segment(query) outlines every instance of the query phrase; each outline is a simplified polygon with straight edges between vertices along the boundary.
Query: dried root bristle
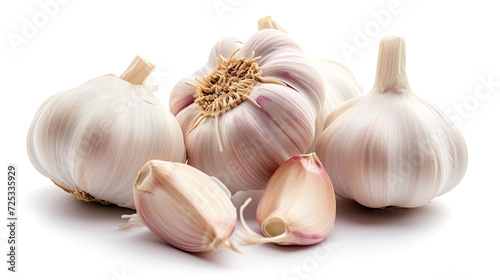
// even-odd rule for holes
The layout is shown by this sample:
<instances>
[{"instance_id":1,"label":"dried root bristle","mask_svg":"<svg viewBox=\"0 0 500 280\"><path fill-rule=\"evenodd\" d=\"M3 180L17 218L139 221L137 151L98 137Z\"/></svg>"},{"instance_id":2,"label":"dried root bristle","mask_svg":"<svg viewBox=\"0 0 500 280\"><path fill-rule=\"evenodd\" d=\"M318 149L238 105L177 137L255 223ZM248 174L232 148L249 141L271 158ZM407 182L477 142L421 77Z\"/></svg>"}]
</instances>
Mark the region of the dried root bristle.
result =
<instances>
[{"instance_id":1,"label":"dried root bristle","mask_svg":"<svg viewBox=\"0 0 500 280\"><path fill-rule=\"evenodd\" d=\"M69 190L66 188L62 186L57 183L52 179L50 180L57 186L64 190L64 191L73 195L79 200L81 200L87 202L98 202L104 205L108 205L111 203L105 200L102 200L94 198L93 196L83 191L75 191Z\"/></svg>"},{"instance_id":2,"label":"dried root bristle","mask_svg":"<svg viewBox=\"0 0 500 280\"><path fill-rule=\"evenodd\" d=\"M218 64L214 71L201 79L196 79L199 85L187 84L197 89L197 96L195 102L200 110L200 112L191 122L188 127L188 134L192 131L207 117L215 118L215 126L219 150L223 151L220 135L218 128L218 120L219 116L235 107L242 102L246 100L250 100L255 105L260 108L260 106L254 99L249 96L253 88L258 82L267 83L276 83L281 85L285 85L279 81L272 79L267 79L262 77L262 70L257 63L262 57L255 57L254 53L248 58L244 57L238 58L234 58L239 49L232 53L229 59L226 60L222 55L217 59Z\"/></svg>"}]
</instances>

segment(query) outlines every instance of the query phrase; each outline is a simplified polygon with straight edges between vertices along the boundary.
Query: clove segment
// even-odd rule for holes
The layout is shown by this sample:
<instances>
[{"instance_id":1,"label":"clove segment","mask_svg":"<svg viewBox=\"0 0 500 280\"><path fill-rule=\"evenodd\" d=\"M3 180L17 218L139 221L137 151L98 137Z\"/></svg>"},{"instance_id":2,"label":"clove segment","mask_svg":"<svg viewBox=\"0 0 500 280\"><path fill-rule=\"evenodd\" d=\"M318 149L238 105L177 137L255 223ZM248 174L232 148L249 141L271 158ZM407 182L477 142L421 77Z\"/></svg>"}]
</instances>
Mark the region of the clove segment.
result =
<instances>
[{"instance_id":1,"label":"clove segment","mask_svg":"<svg viewBox=\"0 0 500 280\"><path fill-rule=\"evenodd\" d=\"M224 248L239 252L228 239L235 229L236 221L236 210L229 198L229 191L218 180L207 175L193 167L185 164L154 160L145 164L139 173L134 186L134 197L138 215L143 223L156 235L174 247L191 252L202 252Z\"/></svg>"},{"instance_id":2,"label":"clove segment","mask_svg":"<svg viewBox=\"0 0 500 280\"><path fill-rule=\"evenodd\" d=\"M302 155L293 157L284 163L271 178L259 202L256 216L262 231L266 237L261 236L250 229L246 223L242 213L252 199L248 199L240 209L240 217L242 226L236 234L235 239L238 245L249 245L272 242L281 245L309 245L317 243L326 238L333 228L336 214L336 205L334 189L326 171L316 155L314 153L307 155Z\"/></svg>"}]
</instances>

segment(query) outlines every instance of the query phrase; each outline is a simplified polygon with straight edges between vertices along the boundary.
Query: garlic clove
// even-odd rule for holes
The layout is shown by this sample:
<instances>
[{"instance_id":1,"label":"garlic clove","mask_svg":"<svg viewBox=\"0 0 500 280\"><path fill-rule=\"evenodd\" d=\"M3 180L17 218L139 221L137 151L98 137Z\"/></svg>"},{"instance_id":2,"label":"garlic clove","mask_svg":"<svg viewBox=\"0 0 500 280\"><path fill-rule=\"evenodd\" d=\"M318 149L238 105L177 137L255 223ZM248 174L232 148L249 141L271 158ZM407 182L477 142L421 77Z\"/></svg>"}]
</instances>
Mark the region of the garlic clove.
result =
<instances>
[{"instance_id":1,"label":"garlic clove","mask_svg":"<svg viewBox=\"0 0 500 280\"><path fill-rule=\"evenodd\" d=\"M335 194L333 187L326 171L317 157L314 153L293 157L280 166L268 183L260 200L257 211L257 220L266 237L261 236L250 229L244 220L243 211L252 199L248 199L240 209L240 217L242 226L236 233L236 242L241 245L249 245L272 242L282 245L310 245L320 242L328 236L334 225L336 210Z\"/></svg>"},{"instance_id":2,"label":"garlic clove","mask_svg":"<svg viewBox=\"0 0 500 280\"><path fill-rule=\"evenodd\" d=\"M145 164L141 170L134 185L134 195L137 213L141 220L151 231L171 245L182 250L193 252L201 252L223 248L227 248L238 251L228 239L233 232L236 224L236 211L225 190L220 187L219 183L204 173L186 164L154 160Z\"/></svg>"},{"instance_id":3,"label":"garlic clove","mask_svg":"<svg viewBox=\"0 0 500 280\"><path fill-rule=\"evenodd\" d=\"M440 110L429 102L411 91L405 71L406 61L405 54L406 48L405 41L398 37L386 37L380 42L380 46L375 86L368 94L343 105L330 116L332 122L321 135L318 145L318 154L330 176L337 195L355 200L366 207L383 208L391 206L402 207L419 207L429 202L434 198L451 190L462 180L467 167L467 149L465 141L460 132Z\"/></svg>"}]
</instances>

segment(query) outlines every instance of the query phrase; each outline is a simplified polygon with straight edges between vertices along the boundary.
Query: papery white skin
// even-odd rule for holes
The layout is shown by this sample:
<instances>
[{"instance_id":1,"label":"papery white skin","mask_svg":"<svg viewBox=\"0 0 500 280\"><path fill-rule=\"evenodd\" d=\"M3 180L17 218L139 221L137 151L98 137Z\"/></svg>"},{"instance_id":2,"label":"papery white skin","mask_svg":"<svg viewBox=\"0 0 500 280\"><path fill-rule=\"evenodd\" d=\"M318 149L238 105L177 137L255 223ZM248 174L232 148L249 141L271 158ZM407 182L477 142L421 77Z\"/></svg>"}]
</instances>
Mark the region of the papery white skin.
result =
<instances>
[{"instance_id":1,"label":"papery white skin","mask_svg":"<svg viewBox=\"0 0 500 280\"><path fill-rule=\"evenodd\" d=\"M358 97L362 95L362 89L352 72L345 66L337 62L323 59L310 58L316 68L320 71L324 78L325 82L325 101L315 124L315 135L313 143L307 152L314 152L320 137L325 127L326 129L325 123L329 114L333 111L340 105L347 101Z\"/></svg>"},{"instance_id":2,"label":"papery white skin","mask_svg":"<svg viewBox=\"0 0 500 280\"><path fill-rule=\"evenodd\" d=\"M218 43L212 51L207 65L188 78L181 81L173 89L170 101L170 109L176 116L184 132L189 164L205 172L218 178L234 193L240 190L263 189L275 170L284 162L292 156L304 153L311 146L315 131L315 122L324 100L324 83L320 74L304 56L298 45L287 35L276 30L264 30L257 33L245 43L241 39L231 38L225 39ZM183 83L197 84L195 79L209 74L217 65L217 58L220 54L227 59L237 48L241 48L234 57L250 57L254 51L256 57L262 57L257 64L263 69L262 77L277 80L287 84L286 86L270 83L257 83L249 96L259 104L260 108L248 101L243 102L219 117L218 124L223 150L218 149L214 118L205 118L198 127L186 135L187 126L200 111L194 102L197 90Z\"/></svg>"},{"instance_id":3,"label":"papery white skin","mask_svg":"<svg viewBox=\"0 0 500 280\"><path fill-rule=\"evenodd\" d=\"M451 190L462 180L467 167L467 149L463 136L447 117L436 107L426 100L411 91L405 73L405 44L402 38L385 38L381 42L375 87L368 94L354 100L347 102L331 113L327 123L331 123L322 134L318 146L317 153L329 174L337 195L354 200L367 207L380 208L389 206L406 207L418 207L430 202L433 198Z\"/></svg>"},{"instance_id":4,"label":"papery white skin","mask_svg":"<svg viewBox=\"0 0 500 280\"><path fill-rule=\"evenodd\" d=\"M180 249L192 252L201 252L223 248L227 248L237 251L228 239L235 229L236 223L236 210L223 186L212 178L195 168L185 164L160 161L153 160L147 163L140 172L134 185L134 191L137 213L143 222L151 231L171 245Z\"/></svg>"},{"instance_id":5,"label":"papery white skin","mask_svg":"<svg viewBox=\"0 0 500 280\"><path fill-rule=\"evenodd\" d=\"M134 208L132 187L137 173L146 162L152 159L158 159L185 162L185 151L181 129L175 118L156 98L153 94L156 90L157 86L134 85L113 75L105 75L89 81L78 87L55 94L42 105L36 114L29 130L27 143L30 160L38 171L69 191L83 191L98 199L125 207Z\"/></svg>"},{"instance_id":6,"label":"papery white skin","mask_svg":"<svg viewBox=\"0 0 500 280\"><path fill-rule=\"evenodd\" d=\"M314 154L296 156L285 162L275 173L269 181L260 200L256 214L257 220L263 232L268 237L263 237L255 233L247 226L243 216L243 211L250 201L250 199L240 208L240 218L242 222L242 226L237 233L235 238L237 243L241 245L250 245L271 242L283 245L309 245L317 243L325 239L331 231L334 225L336 209L335 193L328 174L319 160Z\"/></svg>"}]
</instances>

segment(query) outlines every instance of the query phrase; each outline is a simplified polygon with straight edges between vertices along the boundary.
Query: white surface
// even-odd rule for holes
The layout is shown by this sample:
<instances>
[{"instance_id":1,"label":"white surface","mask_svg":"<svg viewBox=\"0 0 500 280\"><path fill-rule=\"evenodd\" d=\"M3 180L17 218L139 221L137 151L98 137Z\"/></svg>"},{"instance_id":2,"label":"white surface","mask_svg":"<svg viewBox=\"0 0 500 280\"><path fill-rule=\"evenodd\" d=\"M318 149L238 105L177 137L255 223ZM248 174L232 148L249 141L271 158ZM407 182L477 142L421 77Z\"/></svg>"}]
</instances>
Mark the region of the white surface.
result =
<instances>
[{"instance_id":1,"label":"white surface","mask_svg":"<svg viewBox=\"0 0 500 280\"><path fill-rule=\"evenodd\" d=\"M10 33L20 34L24 24L23 18L43 20L43 10L37 1L3 1L0 7L0 51L2 91L1 114L1 169L5 170L8 163L16 163L19 170L18 184L18 273L9 273L5 260L0 266L0 279L117 279L219 279L363 279L500 279L498 253L500 249L497 202L500 192L498 177L500 84L494 85L489 93L481 84L481 76L500 82L500 49L498 8L493 1L450 2L400 0L395 13L377 30L373 24L373 14L388 9L389 0L357 2L337 1L261 1L212 0L195 2L181 1L67 1L16 52L9 40ZM248 38L256 29L257 19L271 14L301 45L308 55L340 61L352 69L366 92L373 84L379 39L384 35L402 35L407 39L407 71L412 88L444 110L458 124L468 143L470 162L465 178L453 191L418 209L383 211L369 210L349 201L338 199L336 225L328 239L316 246L299 248L264 245L241 248L243 256L228 250L199 254L189 254L166 245L145 228L119 229L120 215L131 210L79 202L56 187L33 168L26 154L25 141L27 130L37 109L45 99L58 91L76 86L101 74L121 74L137 53L158 66L150 82L160 84L159 99L167 105L169 91L178 80L204 65L211 46L219 39L233 35ZM341 51L343 43L353 44L357 29L373 28L369 41L348 59ZM0 245L1 261L6 259L6 183L0 192L1 210ZM219 16L213 5L231 7ZM479 86L480 99L474 96Z\"/></svg>"}]
</instances>

